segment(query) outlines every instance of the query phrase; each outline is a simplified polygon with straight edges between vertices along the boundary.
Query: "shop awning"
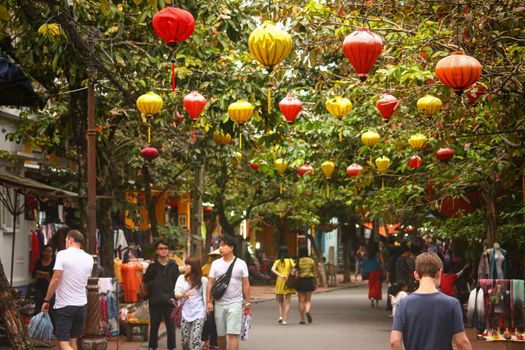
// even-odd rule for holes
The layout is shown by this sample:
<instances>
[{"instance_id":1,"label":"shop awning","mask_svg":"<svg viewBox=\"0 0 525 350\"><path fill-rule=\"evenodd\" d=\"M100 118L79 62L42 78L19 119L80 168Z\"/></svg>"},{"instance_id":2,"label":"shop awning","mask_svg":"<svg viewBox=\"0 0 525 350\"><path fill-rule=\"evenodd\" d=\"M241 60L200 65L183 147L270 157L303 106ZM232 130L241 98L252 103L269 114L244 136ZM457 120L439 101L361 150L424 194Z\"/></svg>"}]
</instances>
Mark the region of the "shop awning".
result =
<instances>
[{"instance_id":1,"label":"shop awning","mask_svg":"<svg viewBox=\"0 0 525 350\"><path fill-rule=\"evenodd\" d=\"M68 191L58 188L44 184L35 180L20 176L14 174L0 167L0 185L7 187L14 188L23 193L28 192L32 192L38 194L44 194L49 196L60 197L78 197L77 193Z\"/></svg>"}]
</instances>

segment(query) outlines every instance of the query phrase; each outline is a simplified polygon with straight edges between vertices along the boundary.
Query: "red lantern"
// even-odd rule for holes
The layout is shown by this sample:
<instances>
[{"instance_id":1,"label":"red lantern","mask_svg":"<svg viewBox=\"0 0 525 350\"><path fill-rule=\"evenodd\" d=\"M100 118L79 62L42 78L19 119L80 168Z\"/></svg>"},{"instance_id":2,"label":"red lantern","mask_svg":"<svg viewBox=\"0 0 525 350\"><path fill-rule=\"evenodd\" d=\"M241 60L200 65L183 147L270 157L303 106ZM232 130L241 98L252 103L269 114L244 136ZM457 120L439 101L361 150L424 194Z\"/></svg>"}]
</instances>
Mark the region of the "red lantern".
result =
<instances>
[{"instance_id":1,"label":"red lantern","mask_svg":"<svg viewBox=\"0 0 525 350\"><path fill-rule=\"evenodd\" d=\"M252 170L257 171L258 171L258 170L260 166L261 165L255 162L249 162L249 165Z\"/></svg>"},{"instance_id":2,"label":"red lantern","mask_svg":"<svg viewBox=\"0 0 525 350\"><path fill-rule=\"evenodd\" d=\"M156 13L153 18L152 23L155 32L162 40L166 41L169 46L173 48L179 43L187 39L193 34L195 26L195 22L193 17L190 12L174 6L172 7L167 7ZM171 84L172 92L174 92L176 84L175 79L175 60L172 60L171 73Z\"/></svg>"},{"instance_id":3,"label":"red lantern","mask_svg":"<svg viewBox=\"0 0 525 350\"><path fill-rule=\"evenodd\" d=\"M205 206L203 207L204 213L209 214L213 213L214 208L210 206Z\"/></svg>"},{"instance_id":4,"label":"red lantern","mask_svg":"<svg viewBox=\"0 0 525 350\"><path fill-rule=\"evenodd\" d=\"M141 156L145 159L151 162L160 156L160 154L156 148L149 146L147 146L141 150Z\"/></svg>"},{"instance_id":5,"label":"red lantern","mask_svg":"<svg viewBox=\"0 0 525 350\"><path fill-rule=\"evenodd\" d=\"M437 159L443 162L447 162L451 160L454 156L454 150L450 148L440 148L436 153L436 155Z\"/></svg>"},{"instance_id":6,"label":"red lantern","mask_svg":"<svg viewBox=\"0 0 525 350\"><path fill-rule=\"evenodd\" d=\"M289 124L292 124L302 109L302 103L299 99L295 98L293 94L289 93L287 96L280 101L279 106L281 112L285 117L285 118Z\"/></svg>"},{"instance_id":7,"label":"red lantern","mask_svg":"<svg viewBox=\"0 0 525 350\"><path fill-rule=\"evenodd\" d=\"M465 90L465 93L469 101L469 103L473 104L476 102L477 98L486 93L487 89L486 85L483 84L478 82L469 87Z\"/></svg>"},{"instance_id":8,"label":"red lantern","mask_svg":"<svg viewBox=\"0 0 525 350\"><path fill-rule=\"evenodd\" d=\"M347 167L346 170L347 173L349 177L353 177L358 176L363 169L364 168L357 163L353 163L353 164Z\"/></svg>"},{"instance_id":9,"label":"red lantern","mask_svg":"<svg viewBox=\"0 0 525 350\"><path fill-rule=\"evenodd\" d=\"M381 98L376 102L376 107L382 116L382 117L385 122L389 120L394 113L398 107L400 102L397 98L389 94L383 94Z\"/></svg>"},{"instance_id":10,"label":"red lantern","mask_svg":"<svg viewBox=\"0 0 525 350\"><path fill-rule=\"evenodd\" d=\"M346 37L343 43L343 50L345 55L357 72L360 80L364 81L368 78L368 73L377 60L382 50L382 40L378 35L365 28L358 28L358 29Z\"/></svg>"},{"instance_id":11,"label":"red lantern","mask_svg":"<svg viewBox=\"0 0 525 350\"><path fill-rule=\"evenodd\" d=\"M314 174L314 168L308 163L310 162L306 162L305 164L297 168L297 174L301 177L302 177L307 174Z\"/></svg>"},{"instance_id":12,"label":"red lantern","mask_svg":"<svg viewBox=\"0 0 525 350\"><path fill-rule=\"evenodd\" d=\"M423 163L423 162L422 158L416 155L412 155L409 160L408 165L411 169L416 169L420 167Z\"/></svg>"},{"instance_id":13,"label":"red lantern","mask_svg":"<svg viewBox=\"0 0 525 350\"><path fill-rule=\"evenodd\" d=\"M199 93L194 91L184 97L183 104L186 111L190 117L193 121L197 121L201 113L206 105L206 99Z\"/></svg>"},{"instance_id":14,"label":"red lantern","mask_svg":"<svg viewBox=\"0 0 525 350\"><path fill-rule=\"evenodd\" d=\"M445 85L453 89L457 95L461 95L465 89L475 83L481 75L482 66L478 60L470 56L464 54L464 52L452 52L450 56L445 57L438 62L435 68L435 72L439 80Z\"/></svg>"}]
</instances>

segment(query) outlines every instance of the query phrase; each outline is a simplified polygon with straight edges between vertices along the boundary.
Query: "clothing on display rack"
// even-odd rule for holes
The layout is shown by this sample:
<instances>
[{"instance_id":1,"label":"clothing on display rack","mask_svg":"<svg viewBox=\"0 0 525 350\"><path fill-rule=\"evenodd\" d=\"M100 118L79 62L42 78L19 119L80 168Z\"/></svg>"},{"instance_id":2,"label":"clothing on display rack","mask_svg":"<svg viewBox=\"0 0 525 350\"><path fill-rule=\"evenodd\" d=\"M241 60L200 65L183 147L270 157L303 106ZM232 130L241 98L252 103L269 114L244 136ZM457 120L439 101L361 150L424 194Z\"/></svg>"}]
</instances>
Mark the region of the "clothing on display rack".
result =
<instances>
[{"instance_id":1,"label":"clothing on display rack","mask_svg":"<svg viewBox=\"0 0 525 350\"><path fill-rule=\"evenodd\" d=\"M124 293L124 302L137 302L140 291L140 287L142 279L142 272L143 266L135 261L129 261L128 263L122 264L121 268L122 276L122 285Z\"/></svg>"},{"instance_id":2,"label":"clothing on display rack","mask_svg":"<svg viewBox=\"0 0 525 350\"><path fill-rule=\"evenodd\" d=\"M124 255L128 248L128 243L125 236L124 231L123 229L113 230L114 250L114 256L122 260L124 257Z\"/></svg>"},{"instance_id":3,"label":"clothing on display rack","mask_svg":"<svg viewBox=\"0 0 525 350\"><path fill-rule=\"evenodd\" d=\"M118 336L119 334L118 309L117 290L117 285L115 279L111 278L99 278L99 297L100 317L103 331L106 336Z\"/></svg>"},{"instance_id":4,"label":"clothing on display rack","mask_svg":"<svg viewBox=\"0 0 525 350\"><path fill-rule=\"evenodd\" d=\"M467 316L467 324L472 327L476 328L480 331L484 329L485 325L485 314L484 293L483 289L479 287L475 287L470 293L468 301Z\"/></svg>"},{"instance_id":5,"label":"clothing on display rack","mask_svg":"<svg viewBox=\"0 0 525 350\"><path fill-rule=\"evenodd\" d=\"M510 328L512 329L525 327L525 321L523 316L525 295L524 280L510 280L500 279L496 280L488 279L483 279L479 281L480 286L483 290L484 296L485 328L490 329L497 328L501 329Z\"/></svg>"}]
</instances>

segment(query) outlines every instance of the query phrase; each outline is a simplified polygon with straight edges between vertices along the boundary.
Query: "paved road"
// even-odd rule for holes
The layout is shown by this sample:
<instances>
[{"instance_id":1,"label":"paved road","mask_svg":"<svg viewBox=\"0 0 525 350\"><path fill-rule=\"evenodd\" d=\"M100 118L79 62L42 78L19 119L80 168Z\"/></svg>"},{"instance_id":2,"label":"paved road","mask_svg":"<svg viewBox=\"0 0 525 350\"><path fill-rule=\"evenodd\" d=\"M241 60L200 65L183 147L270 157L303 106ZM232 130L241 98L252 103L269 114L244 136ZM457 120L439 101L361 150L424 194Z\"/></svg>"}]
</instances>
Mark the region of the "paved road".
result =
<instances>
[{"instance_id":1,"label":"paved road","mask_svg":"<svg viewBox=\"0 0 525 350\"><path fill-rule=\"evenodd\" d=\"M297 350L321 349L325 350L362 349L371 350L388 348L391 319L384 307L384 301L381 308L371 308L367 298L367 286L363 285L355 288L347 289L313 295L312 313L314 321L311 325L300 325L297 307L297 298L293 298L293 305L287 325L279 325L277 322L275 302L265 302L254 305L254 319L249 341L241 343L241 349L246 350L280 349Z\"/></svg>"}]
</instances>

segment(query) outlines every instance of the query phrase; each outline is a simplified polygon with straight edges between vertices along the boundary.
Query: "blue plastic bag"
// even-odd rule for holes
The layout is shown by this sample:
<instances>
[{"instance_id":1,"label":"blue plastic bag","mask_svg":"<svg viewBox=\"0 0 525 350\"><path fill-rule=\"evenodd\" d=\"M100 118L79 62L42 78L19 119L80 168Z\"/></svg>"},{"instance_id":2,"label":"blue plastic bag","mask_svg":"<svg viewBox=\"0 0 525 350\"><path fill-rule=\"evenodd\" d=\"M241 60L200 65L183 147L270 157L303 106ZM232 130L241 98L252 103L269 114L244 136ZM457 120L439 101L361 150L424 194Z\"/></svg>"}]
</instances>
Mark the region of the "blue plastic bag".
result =
<instances>
[{"instance_id":1,"label":"blue plastic bag","mask_svg":"<svg viewBox=\"0 0 525 350\"><path fill-rule=\"evenodd\" d=\"M50 342L53 332L53 326L49 314L46 312L41 312L34 316L30 321L29 325L28 330L30 337L46 342Z\"/></svg>"}]
</instances>

